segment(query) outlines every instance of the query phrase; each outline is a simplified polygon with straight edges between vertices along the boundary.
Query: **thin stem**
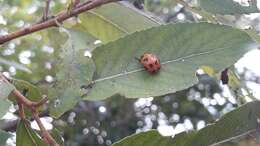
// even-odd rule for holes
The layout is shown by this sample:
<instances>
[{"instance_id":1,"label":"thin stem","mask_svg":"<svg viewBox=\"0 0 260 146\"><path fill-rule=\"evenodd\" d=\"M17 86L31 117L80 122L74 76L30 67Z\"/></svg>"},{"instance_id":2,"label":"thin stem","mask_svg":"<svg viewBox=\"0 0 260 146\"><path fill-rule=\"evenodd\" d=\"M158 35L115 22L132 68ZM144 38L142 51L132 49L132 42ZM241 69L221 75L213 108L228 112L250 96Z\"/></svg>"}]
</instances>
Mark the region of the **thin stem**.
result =
<instances>
[{"instance_id":1,"label":"thin stem","mask_svg":"<svg viewBox=\"0 0 260 146\"><path fill-rule=\"evenodd\" d=\"M59 146L59 145L53 138L45 128L40 119L38 114L35 110L31 109L32 115L33 117L37 123L40 129L41 133L41 134L43 138L44 139L50 144L53 146Z\"/></svg>"},{"instance_id":2,"label":"thin stem","mask_svg":"<svg viewBox=\"0 0 260 146\"><path fill-rule=\"evenodd\" d=\"M90 3L91 3L91 1L87 1L85 2L84 2L75 6L78 8L81 7Z\"/></svg>"},{"instance_id":3,"label":"thin stem","mask_svg":"<svg viewBox=\"0 0 260 146\"><path fill-rule=\"evenodd\" d=\"M21 92L16 89L14 89L12 93L13 93L14 96L16 96L18 101L22 104L26 105L28 107L33 107L31 106L38 104L35 102L33 102L29 100L24 96L20 93Z\"/></svg>"},{"instance_id":4,"label":"thin stem","mask_svg":"<svg viewBox=\"0 0 260 146\"><path fill-rule=\"evenodd\" d=\"M46 0L46 4L43 14L42 21L46 21L48 19L49 13L50 4L51 0Z\"/></svg>"},{"instance_id":5,"label":"thin stem","mask_svg":"<svg viewBox=\"0 0 260 146\"><path fill-rule=\"evenodd\" d=\"M39 102L34 103L36 102L33 102L33 106L38 107L39 107L43 105L48 101L48 97L46 95L44 98L43 96L43 100L42 98Z\"/></svg>"},{"instance_id":6,"label":"thin stem","mask_svg":"<svg viewBox=\"0 0 260 146\"><path fill-rule=\"evenodd\" d=\"M33 25L22 29L8 34L6 35L0 36L0 44L4 44L4 43L12 40L32 33L35 32L51 27L57 26L57 23L55 22L59 22L61 23L66 20L77 15L89 10L95 8L104 4L115 2L121 0L93 0L83 5L79 4L79 6L78 6L69 13L68 14L66 10L64 10L56 15L55 17L43 22L39 23Z\"/></svg>"},{"instance_id":7,"label":"thin stem","mask_svg":"<svg viewBox=\"0 0 260 146\"><path fill-rule=\"evenodd\" d=\"M24 106L22 102L18 100L19 114L19 115L21 119L25 119Z\"/></svg>"},{"instance_id":8,"label":"thin stem","mask_svg":"<svg viewBox=\"0 0 260 146\"><path fill-rule=\"evenodd\" d=\"M81 0L74 0L73 7L74 8L75 8L79 5L80 1Z\"/></svg>"},{"instance_id":9,"label":"thin stem","mask_svg":"<svg viewBox=\"0 0 260 146\"><path fill-rule=\"evenodd\" d=\"M19 114L22 119L25 119L24 110L23 105L27 106L30 109L34 120L36 120L37 123L40 128L42 135L42 137L47 143L52 145L53 146L59 146L59 145L53 138L45 128L42 123L39 117L37 110L37 108L41 106L47 102L49 98L45 97L40 101L38 102L33 102L29 100L16 89L12 91L13 95L17 97L17 99L19 107Z\"/></svg>"}]
</instances>

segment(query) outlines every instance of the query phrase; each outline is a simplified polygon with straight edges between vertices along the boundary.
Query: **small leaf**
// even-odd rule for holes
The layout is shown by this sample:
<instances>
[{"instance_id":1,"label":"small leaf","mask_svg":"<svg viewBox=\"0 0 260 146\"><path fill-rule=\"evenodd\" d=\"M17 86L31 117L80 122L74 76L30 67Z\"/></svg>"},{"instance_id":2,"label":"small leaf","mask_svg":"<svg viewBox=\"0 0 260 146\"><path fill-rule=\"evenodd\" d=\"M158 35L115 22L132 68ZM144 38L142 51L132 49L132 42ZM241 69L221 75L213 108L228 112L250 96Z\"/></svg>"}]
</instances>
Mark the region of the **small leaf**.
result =
<instances>
[{"instance_id":1,"label":"small leaf","mask_svg":"<svg viewBox=\"0 0 260 146\"><path fill-rule=\"evenodd\" d=\"M55 128L53 130L52 128L50 135L51 133L51 135L59 145L60 146L65 146L64 141L62 137L60 132Z\"/></svg>"},{"instance_id":2,"label":"small leaf","mask_svg":"<svg viewBox=\"0 0 260 146\"><path fill-rule=\"evenodd\" d=\"M200 7L204 9L204 10L214 14L218 14L227 15L232 14L230 15L239 14L243 14L256 13L260 12L258 8L257 7L257 0L252 0L248 1L249 5L250 6L244 6L233 0L199 0Z\"/></svg>"},{"instance_id":3,"label":"small leaf","mask_svg":"<svg viewBox=\"0 0 260 146\"><path fill-rule=\"evenodd\" d=\"M84 94L82 90L82 86L87 85L91 83L95 68L93 61L89 58L84 56L84 54L80 52L79 48L75 48L76 45L74 40L73 39L69 39L65 45L64 48L64 52L60 53L62 54L61 59L62 57L60 69L56 75L57 79L57 82L54 88L50 89L49 96L51 98L52 98L49 108L50 112L51 115L57 118L63 114L65 112L75 106L76 103L80 100L81 100L81 96Z\"/></svg>"},{"instance_id":4,"label":"small leaf","mask_svg":"<svg viewBox=\"0 0 260 146\"><path fill-rule=\"evenodd\" d=\"M11 105L11 103L6 99L0 99L0 118L2 118L6 113L7 111L8 113L9 108Z\"/></svg>"},{"instance_id":5,"label":"small leaf","mask_svg":"<svg viewBox=\"0 0 260 146\"><path fill-rule=\"evenodd\" d=\"M173 138L169 137L165 137L161 136L158 132L154 130L138 134L133 135L125 138L111 146L132 146L136 145L141 146L196 146L206 146L219 144L244 135L256 130L258 127L259 123L258 123L260 115L260 101L255 101L246 104L230 112L225 115L219 120L212 124L196 132L192 132L186 133L186 132L175 135Z\"/></svg>"},{"instance_id":6,"label":"small leaf","mask_svg":"<svg viewBox=\"0 0 260 146\"><path fill-rule=\"evenodd\" d=\"M30 122L26 120L20 120L18 124L18 125L16 133L16 145L19 146L49 146L42 141L42 140L37 134L30 126Z\"/></svg>"},{"instance_id":7,"label":"small leaf","mask_svg":"<svg viewBox=\"0 0 260 146\"><path fill-rule=\"evenodd\" d=\"M41 93L37 87L30 83L26 81L17 79L12 79L11 82L16 88L18 90L28 99L32 101L37 102L41 100L42 98ZM24 109L26 117L30 117L31 116L31 112L29 108L25 106ZM14 102L14 103L18 102L16 100L16 97L13 95L9 95L8 99ZM39 107L38 109L37 107L37 111L39 111L39 112L43 110L43 107Z\"/></svg>"},{"instance_id":8,"label":"small leaf","mask_svg":"<svg viewBox=\"0 0 260 146\"><path fill-rule=\"evenodd\" d=\"M0 74L0 101L7 98L9 95L15 88L13 85L8 82L2 74Z\"/></svg>"},{"instance_id":9,"label":"small leaf","mask_svg":"<svg viewBox=\"0 0 260 146\"><path fill-rule=\"evenodd\" d=\"M22 93L26 95L23 95L29 99L29 100L34 101L36 102L41 100L42 99L41 94L41 93L37 87L30 83L26 81L17 79L12 79L11 83ZM14 101L15 97L12 96L14 95L10 95L9 98L10 100Z\"/></svg>"},{"instance_id":10,"label":"small leaf","mask_svg":"<svg viewBox=\"0 0 260 146\"><path fill-rule=\"evenodd\" d=\"M4 131L0 130L0 144L1 146L5 146L6 144L7 139L11 137L12 135Z\"/></svg>"},{"instance_id":11,"label":"small leaf","mask_svg":"<svg viewBox=\"0 0 260 146\"><path fill-rule=\"evenodd\" d=\"M0 118L5 115L5 113L10 109L8 108L12 105L11 104L7 99L7 98L9 95L15 88L13 85L8 82L2 74L0 74Z\"/></svg>"},{"instance_id":12,"label":"small leaf","mask_svg":"<svg viewBox=\"0 0 260 146\"><path fill-rule=\"evenodd\" d=\"M216 74L215 73L214 69L208 66L201 66L200 69L201 69L207 74L212 77Z\"/></svg>"},{"instance_id":13,"label":"small leaf","mask_svg":"<svg viewBox=\"0 0 260 146\"><path fill-rule=\"evenodd\" d=\"M82 23L82 25L85 29L87 31L94 36L99 39L104 43L106 43L110 41L115 40L127 34L132 33L136 31L146 29L154 26L158 26L160 23L152 18L151 16L146 15L143 13L137 10L122 4L116 3L113 3L105 5L89 11L83 14L79 17Z\"/></svg>"},{"instance_id":14,"label":"small leaf","mask_svg":"<svg viewBox=\"0 0 260 146\"><path fill-rule=\"evenodd\" d=\"M159 96L175 92L190 87L198 82L197 78L195 75L196 70L203 66L211 67L217 73L233 64L248 51L256 46L256 44L247 33L228 26L205 23L181 23L179 24L170 24L157 27L138 32L99 47L93 51L92 56L96 66L96 72L93 79L95 84L88 95L84 99L93 100L99 100L107 98L117 94L130 98L137 98L144 97ZM144 70L142 65L135 59L147 52L152 53L159 57L162 65L161 69L157 74L153 75Z\"/></svg>"}]
</instances>

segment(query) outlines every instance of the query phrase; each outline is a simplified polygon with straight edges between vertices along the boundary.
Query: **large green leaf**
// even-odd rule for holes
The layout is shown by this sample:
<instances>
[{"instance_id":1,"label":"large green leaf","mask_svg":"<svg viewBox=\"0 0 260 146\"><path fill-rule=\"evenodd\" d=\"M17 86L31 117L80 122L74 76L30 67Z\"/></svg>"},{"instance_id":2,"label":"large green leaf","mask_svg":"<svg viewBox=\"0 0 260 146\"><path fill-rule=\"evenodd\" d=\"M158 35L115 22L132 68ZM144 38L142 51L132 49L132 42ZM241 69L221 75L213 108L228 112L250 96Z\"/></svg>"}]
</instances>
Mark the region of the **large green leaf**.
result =
<instances>
[{"instance_id":1,"label":"large green leaf","mask_svg":"<svg viewBox=\"0 0 260 146\"><path fill-rule=\"evenodd\" d=\"M131 146L135 145L142 146L196 146L202 146L215 145L238 137L249 133L256 130L260 123L258 123L260 115L260 101L256 101L254 102L248 103L239 108L228 113L215 123L205 127L197 132L183 133L176 135L174 138L161 136L158 132L153 130L143 133L133 135L126 138L112 145L113 146Z\"/></svg>"},{"instance_id":2,"label":"large green leaf","mask_svg":"<svg viewBox=\"0 0 260 146\"><path fill-rule=\"evenodd\" d=\"M158 26L159 24L158 22L154 20L151 16L146 15L132 8L119 3L112 3L110 4L104 5L81 15L80 14L80 19L85 29L91 34L102 41L104 43L114 40L115 40L127 34L140 30L152 27L153 26Z\"/></svg>"},{"instance_id":3,"label":"large green leaf","mask_svg":"<svg viewBox=\"0 0 260 146\"><path fill-rule=\"evenodd\" d=\"M19 146L49 146L43 142L37 134L30 126L30 125L29 121L25 120L20 120L18 124L18 125L16 133L16 145Z\"/></svg>"},{"instance_id":4,"label":"large green leaf","mask_svg":"<svg viewBox=\"0 0 260 146\"><path fill-rule=\"evenodd\" d=\"M59 117L60 116L65 112L73 107L80 99L81 101L81 96L85 93L83 93L81 88L82 86L90 83L92 79L95 68L93 61L89 58L84 56L84 55L79 48L75 48L76 44L75 40L70 38L65 45L61 57L61 64L59 68L60 68L57 74L56 75L57 78L57 82L54 88L50 89L49 94L50 99L51 97L51 102L49 106L50 114L55 117Z\"/></svg>"},{"instance_id":5,"label":"large green leaf","mask_svg":"<svg viewBox=\"0 0 260 146\"><path fill-rule=\"evenodd\" d=\"M71 38L74 42L75 46L74 47L78 49L76 50L84 50L91 51L97 46L94 43L97 39L90 34L85 30L84 29L82 26L83 25L76 25L72 27L73 28L68 29L71 36Z\"/></svg>"},{"instance_id":6,"label":"large green leaf","mask_svg":"<svg viewBox=\"0 0 260 146\"><path fill-rule=\"evenodd\" d=\"M111 146L187 146L186 143L188 141L192 138L193 134L194 133L185 134L187 133L182 133L175 136L174 138L170 137L165 137L159 134L159 132L155 130L149 130L151 131L144 132L130 136L127 137L123 139L118 142L115 143ZM192 146L194 146L193 144Z\"/></svg>"},{"instance_id":7,"label":"large green leaf","mask_svg":"<svg viewBox=\"0 0 260 146\"><path fill-rule=\"evenodd\" d=\"M85 99L94 100L98 100L107 98L117 94L131 98L158 96L178 91L189 87L197 83L197 79L195 75L196 70L202 66L209 66L218 72L233 64L247 52L250 48L254 48L255 42L244 32L234 28L227 26L204 23L183 23L179 24L171 24L153 28L132 34L128 36L97 48L93 52L93 59L96 65L96 72L93 79L95 83L90 93ZM153 75L144 70L142 66L136 58L140 56L146 52L155 53L161 60L162 68L157 74Z\"/></svg>"},{"instance_id":8,"label":"large green leaf","mask_svg":"<svg viewBox=\"0 0 260 146\"><path fill-rule=\"evenodd\" d=\"M1 146L5 146L6 144L7 139L11 137L12 135L4 131L0 130L0 144Z\"/></svg>"},{"instance_id":9,"label":"large green leaf","mask_svg":"<svg viewBox=\"0 0 260 146\"><path fill-rule=\"evenodd\" d=\"M246 104L224 115L221 119L197 132L195 136L193 138L187 145L201 146L202 145L210 145L227 141L249 133L256 130L257 127L259 127L260 108L260 101L255 101Z\"/></svg>"},{"instance_id":10,"label":"large green leaf","mask_svg":"<svg viewBox=\"0 0 260 146\"><path fill-rule=\"evenodd\" d=\"M243 14L256 13L260 12L258 8L257 7L257 0L252 0L247 2L249 2L249 6L243 6L237 2L236 2L233 0L199 0L200 7L209 12L215 14L221 14L225 15L230 14Z\"/></svg>"},{"instance_id":11,"label":"large green leaf","mask_svg":"<svg viewBox=\"0 0 260 146\"><path fill-rule=\"evenodd\" d=\"M123 139L118 142L115 143L111 146L135 146L133 145L140 146L169 146L173 145L173 139L170 137L164 137L159 134L160 133L155 130L151 130L151 131L141 133L132 135L132 136L127 137ZM167 143L167 144L165 143L166 141Z\"/></svg>"}]
</instances>

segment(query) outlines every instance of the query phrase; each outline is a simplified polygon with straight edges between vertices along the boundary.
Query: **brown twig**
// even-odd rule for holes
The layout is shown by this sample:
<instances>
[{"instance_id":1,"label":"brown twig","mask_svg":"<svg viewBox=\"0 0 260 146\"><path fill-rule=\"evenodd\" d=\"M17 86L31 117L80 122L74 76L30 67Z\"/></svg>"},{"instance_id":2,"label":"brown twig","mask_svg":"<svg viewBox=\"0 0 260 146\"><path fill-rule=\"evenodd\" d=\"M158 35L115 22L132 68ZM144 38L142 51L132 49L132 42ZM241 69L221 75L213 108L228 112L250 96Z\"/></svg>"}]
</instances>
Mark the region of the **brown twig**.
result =
<instances>
[{"instance_id":1,"label":"brown twig","mask_svg":"<svg viewBox=\"0 0 260 146\"><path fill-rule=\"evenodd\" d=\"M37 123L40 129L42 138L47 142L49 142L47 143L52 145L50 146L59 146L59 145L49 133L45 128L41 121L37 112L35 109L31 109L32 115L34 119Z\"/></svg>"},{"instance_id":2,"label":"brown twig","mask_svg":"<svg viewBox=\"0 0 260 146\"><path fill-rule=\"evenodd\" d=\"M69 13L68 14L66 10L59 13L55 16L55 17L43 22L24 28L15 32L10 33L6 35L0 36L0 44L2 44L9 41L19 37L21 37L32 33L38 31L51 27L58 26L57 23L57 22L61 23L69 18L70 18L84 12L102 5L105 4L113 2L119 1L121 0L90 0L92 1L88 2L83 5L79 4L79 6L74 9Z\"/></svg>"},{"instance_id":3,"label":"brown twig","mask_svg":"<svg viewBox=\"0 0 260 146\"><path fill-rule=\"evenodd\" d=\"M44 99L42 99L38 102L35 103L34 101L33 106L38 107L39 107L45 104L46 102L47 104L48 98L46 95L45 97L42 98Z\"/></svg>"},{"instance_id":4,"label":"brown twig","mask_svg":"<svg viewBox=\"0 0 260 146\"><path fill-rule=\"evenodd\" d=\"M37 123L40 128L40 129L42 133L42 137L46 142L52 146L59 146L59 145L53 138L45 128L40 120L37 110L37 108L38 108L44 104L49 100L47 99L49 98L45 97L41 100L39 102L35 102L31 101L24 96L21 92L16 89L15 88L12 92L12 93L16 98L19 108L19 114L20 118L24 120L26 118L25 115L24 110L24 106L25 106L30 109L34 120L36 120ZM0 79L4 80L3 81L11 84L7 78L0 72Z\"/></svg>"},{"instance_id":5,"label":"brown twig","mask_svg":"<svg viewBox=\"0 0 260 146\"><path fill-rule=\"evenodd\" d=\"M45 7L42 18L42 21L46 21L48 19L49 13L50 4L51 0L46 0L46 4Z\"/></svg>"},{"instance_id":6,"label":"brown twig","mask_svg":"<svg viewBox=\"0 0 260 146\"><path fill-rule=\"evenodd\" d=\"M15 131L17 127L17 125L19 121L19 119L14 120L12 119L13 120L5 119L7 120L3 120L3 124L0 124L0 129L1 129L8 132L15 132ZM42 111L44 112L39 113L39 117L44 117L49 116L49 111L47 110ZM32 121L35 119L31 118L28 120Z\"/></svg>"},{"instance_id":7,"label":"brown twig","mask_svg":"<svg viewBox=\"0 0 260 146\"><path fill-rule=\"evenodd\" d=\"M19 115L21 119L25 119L24 106L21 102L22 101L18 101L19 113Z\"/></svg>"},{"instance_id":8,"label":"brown twig","mask_svg":"<svg viewBox=\"0 0 260 146\"><path fill-rule=\"evenodd\" d=\"M31 101L21 94L21 92L16 89L14 89L12 93L13 95L17 97L17 99L20 103L25 105L26 106L30 108L37 108L38 103L36 102Z\"/></svg>"},{"instance_id":9,"label":"brown twig","mask_svg":"<svg viewBox=\"0 0 260 146\"><path fill-rule=\"evenodd\" d=\"M24 105L30 109L34 120L35 120L40 128L42 135L43 140L47 142L47 143L52 145L53 146L59 146L59 145L53 138L45 128L42 123L39 117L37 110L37 108L41 106L47 102L49 98L45 97L41 100L38 102L34 102L29 100L24 96L16 89L12 91L13 95L17 97L19 108L19 114L22 119L24 119L25 118L23 110L23 105Z\"/></svg>"},{"instance_id":10,"label":"brown twig","mask_svg":"<svg viewBox=\"0 0 260 146\"><path fill-rule=\"evenodd\" d=\"M42 135L42 137L47 143L52 145L53 146L60 146L57 143L45 128L40 120L36 109L44 104L49 100L47 99L49 98L45 97L41 100L38 102L33 102L29 100L24 96L16 89L11 93L17 97L19 108L19 114L22 119L26 119L25 118L23 110L23 105L27 106L31 111L33 118L37 123L40 128Z\"/></svg>"}]
</instances>

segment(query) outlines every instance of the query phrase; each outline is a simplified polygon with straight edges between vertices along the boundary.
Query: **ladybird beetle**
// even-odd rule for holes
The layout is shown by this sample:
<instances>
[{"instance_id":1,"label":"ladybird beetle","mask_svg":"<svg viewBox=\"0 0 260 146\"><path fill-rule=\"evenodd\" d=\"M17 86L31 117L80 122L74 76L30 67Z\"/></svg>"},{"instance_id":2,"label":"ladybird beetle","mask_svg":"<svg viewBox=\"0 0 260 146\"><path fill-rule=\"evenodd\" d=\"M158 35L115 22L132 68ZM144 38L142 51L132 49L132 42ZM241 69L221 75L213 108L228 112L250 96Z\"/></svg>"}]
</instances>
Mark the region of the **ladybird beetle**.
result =
<instances>
[{"instance_id":1,"label":"ladybird beetle","mask_svg":"<svg viewBox=\"0 0 260 146\"><path fill-rule=\"evenodd\" d=\"M140 61L140 62L143 66L149 73L154 74L159 71L161 67L160 60L156 55L148 53L144 53L141 57L139 61Z\"/></svg>"}]
</instances>

